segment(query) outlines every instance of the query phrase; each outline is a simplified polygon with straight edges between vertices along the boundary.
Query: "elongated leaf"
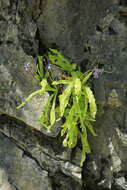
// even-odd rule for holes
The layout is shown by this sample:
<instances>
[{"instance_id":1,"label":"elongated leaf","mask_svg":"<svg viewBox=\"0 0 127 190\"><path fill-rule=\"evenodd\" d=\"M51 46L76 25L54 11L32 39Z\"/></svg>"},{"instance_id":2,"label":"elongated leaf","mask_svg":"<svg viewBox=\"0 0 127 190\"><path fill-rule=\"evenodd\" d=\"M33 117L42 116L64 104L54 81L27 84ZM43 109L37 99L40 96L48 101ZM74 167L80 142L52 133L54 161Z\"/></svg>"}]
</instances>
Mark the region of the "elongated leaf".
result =
<instances>
[{"instance_id":1,"label":"elongated leaf","mask_svg":"<svg viewBox=\"0 0 127 190\"><path fill-rule=\"evenodd\" d=\"M72 91L73 85L72 81L66 88L62 94L62 95L59 96L60 106L60 116L62 117L64 113L66 107L69 101L70 96Z\"/></svg>"},{"instance_id":2,"label":"elongated leaf","mask_svg":"<svg viewBox=\"0 0 127 190\"><path fill-rule=\"evenodd\" d=\"M51 126L54 125L54 124L56 120L55 111L56 97L57 94L55 94L53 101L51 110L50 115L50 122Z\"/></svg>"},{"instance_id":3,"label":"elongated leaf","mask_svg":"<svg viewBox=\"0 0 127 190\"><path fill-rule=\"evenodd\" d=\"M38 121L41 125L47 128L48 128L49 124L50 126L49 115L51 106L51 102L54 95L54 94L50 96L49 96L48 100L44 107L44 109L41 115L41 116Z\"/></svg>"},{"instance_id":4,"label":"elongated leaf","mask_svg":"<svg viewBox=\"0 0 127 190\"><path fill-rule=\"evenodd\" d=\"M72 81L68 80L61 80L57 81L53 81L52 84L53 85L66 84L68 84Z\"/></svg>"},{"instance_id":5,"label":"elongated leaf","mask_svg":"<svg viewBox=\"0 0 127 190\"><path fill-rule=\"evenodd\" d=\"M53 88L48 84L46 90L47 88L47 91L55 92L59 91L55 88Z\"/></svg>"},{"instance_id":6,"label":"elongated leaf","mask_svg":"<svg viewBox=\"0 0 127 190\"><path fill-rule=\"evenodd\" d=\"M36 91L32 93L26 98L24 102L17 107L17 109L19 109L29 102L35 95L41 95L47 92L46 88L47 86L47 80L43 79L41 83L41 87L43 87L41 89Z\"/></svg>"},{"instance_id":7,"label":"elongated leaf","mask_svg":"<svg viewBox=\"0 0 127 190\"><path fill-rule=\"evenodd\" d=\"M67 117L66 124L68 128L67 132L68 136L68 147L71 148L75 147L77 143L78 134L78 130L77 123L79 117L77 113L78 112L76 103L74 103L70 109L70 111Z\"/></svg>"},{"instance_id":8,"label":"elongated leaf","mask_svg":"<svg viewBox=\"0 0 127 190\"><path fill-rule=\"evenodd\" d=\"M69 135L68 140L69 138L68 143L68 147L70 148L74 148L76 146L77 142L78 132L77 123L78 122L74 121L70 123L70 127L68 133L68 137Z\"/></svg>"},{"instance_id":9,"label":"elongated leaf","mask_svg":"<svg viewBox=\"0 0 127 190\"><path fill-rule=\"evenodd\" d=\"M86 93L89 101L90 107L90 112L92 117L95 118L97 110L97 109L94 96L92 91L91 91L90 87L86 86L85 87Z\"/></svg>"},{"instance_id":10,"label":"elongated leaf","mask_svg":"<svg viewBox=\"0 0 127 190\"><path fill-rule=\"evenodd\" d=\"M81 72L77 70L78 71L73 71L72 70L71 75L76 78L80 78L82 81L82 78L85 78L83 76L85 75Z\"/></svg>"},{"instance_id":11,"label":"elongated leaf","mask_svg":"<svg viewBox=\"0 0 127 190\"><path fill-rule=\"evenodd\" d=\"M82 156L80 164L81 168L82 167L84 162L86 158L86 153L90 153L91 152L87 138L87 134L84 132L82 133L80 133L82 145Z\"/></svg>"},{"instance_id":12,"label":"elongated leaf","mask_svg":"<svg viewBox=\"0 0 127 190\"><path fill-rule=\"evenodd\" d=\"M89 101L87 96L86 91L83 85L82 90L82 94L79 100L80 110L81 108L82 116L83 120L86 120L86 118L88 111L88 105Z\"/></svg>"},{"instance_id":13,"label":"elongated leaf","mask_svg":"<svg viewBox=\"0 0 127 190\"><path fill-rule=\"evenodd\" d=\"M87 121L94 122L97 121L92 117L91 116L89 112L88 111L85 117L86 122Z\"/></svg>"},{"instance_id":14,"label":"elongated leaf","mask_svg":"<svg viewBox=\"0 0 127 190\"><path fill-rule=\"evenodd\" d=\"M42 56L38 56L37 70L37 72L40 78L40 80L42 80L44 76L44 70L43 61L44 57Z\"/></svg>"},{"instance_id":15,"label":"elongated leaf","mask_svg":"<svg viewBox=\"0 0 127 190\"><path fill-rule=\"evenodd\" d=\"M78 133L78 129L76 125L76 121L72 121L74 122L71 122L71 124L67 122L67 123L64 127L61 132L61 136L62 136L66 133L65 132L67 133L65 138L63 142L64 147L65 146L68 146L70 148L74 148L76 146L77 142Z\"/></svg>"},{"instance_id":16,"label":"elongated leaf","mask_svg":"<svg viewBox=\"0 0 127 190\"><path fill-rule=\"evenodd\" d=\"M70 108L66 107L65 111L64 112L64 118L67 118L68 114L69 116Z\"/></svg>"},{"instance_id":17,"label":"elongated leaf","mask_svg":"<svg viewBox=\"0 0 127 190\"><path fill-rule=\"evenodd\" d=\"M74 70L76 69L76 64L71 64L70 61L69 61L59 52L55 49L50 49L50 50L52 53L49 52L48 57L49 55L49 58L52 63L53 64L54 64L60 67L64 70L70 73Z\"/></svg>"},{"instance_id":18,"label":"elongated leaf","mask_svg":"<svg viewBox=\"0 0 127 190\"><path fill-rule=\"evenodd\" d=\"M75 78L74 83L74 91L76 96L77 96L78 98L81 93L81 82L79 78Z\"/></svg>"},{"instance_id":19,"label":"elongated leaf","mask_svg":"<svg viewBox=\"0 0 127 190\"><path fill-rule=\"evenodd\" d=\"M21 102L23 103L18 106L17 105L17 109L19 109L25 105L36 95L40 94L46 93L44 92L42 93L42 92L41 88L40 90L38 90L32 93L26 98L24 102Z\"/></svg>"},{"instance_id":20,"label":"elongated leaf","mask_svg":"<svg viewBox=\"0 0 127 190\"><path fill-rule=\"evenodd\" d=\"M91 123L86 121L85 124L86 126L90 131L93 136L97 136L97 135L94 130L92 125L91 124Z\"/></svg>"},{"instance_id":21,"label":"elongated leaf","mask_svg":"<svg viewBox=\"0 0 127 190\"><path fill-rule=\"evenodd\" d=\"M64 140L63 141L63 146L66 147L68 146L68 134L66 134L66 136Z\"/></svg>"},{"instance_id":22,"label":"elongated leaf","mask_svg":"<svg viewBox=\"0 0 127 190\"><path fill-rule=\"evenodd\" d=\"M67 129L67 123L66 122L60 127L64 129L61 130L61 136L62 136L66 133Z\"/></svg>"},{"instance_id":23,"label":"elongated leaf","mask_svg":"<svg viewBox=\"0 0 127 190\"><path fill-rule=\"evenodd\" d=\"M85 84L89 79L93 73L94 72L88 72L90 73L86 73L84 76L82 83Z\"/></svg>"},{"instance_id":24,"label":"elongated leaf","mask_svg":"<svg viewBox=\"0 0 127 190\"><path fill-rule=\"evenodd\" d=\"M37 81L41 81L40 76L39 75L35 75L34 77Z\"/></svg>"},{"instance_id":25,"label":"elongated leaf","mask_svg":"<svg viewBox=\"0 0 127 190\"><path fill-rule=\"evenodd\" d=\"M80 124L81 126L84 125L83 111L83 109L82 111L80 105L79 100L78 102L76 98L76 102L74 97L73 99L73 105L74 103L76 110L75 108L75 112L77 109L77 112L76 112L79 118Z\"/></svg>"}]
</instances>

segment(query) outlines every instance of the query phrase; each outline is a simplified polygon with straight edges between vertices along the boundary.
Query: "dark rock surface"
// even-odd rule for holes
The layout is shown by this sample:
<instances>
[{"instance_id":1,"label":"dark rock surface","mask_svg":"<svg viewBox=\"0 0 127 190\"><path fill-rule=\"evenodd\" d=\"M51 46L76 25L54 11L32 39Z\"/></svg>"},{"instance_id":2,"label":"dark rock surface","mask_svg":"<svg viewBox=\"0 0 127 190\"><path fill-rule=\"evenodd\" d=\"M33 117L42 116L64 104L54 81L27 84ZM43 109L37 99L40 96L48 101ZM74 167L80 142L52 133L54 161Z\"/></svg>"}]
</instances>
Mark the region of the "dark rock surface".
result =
<instances>
[{"instance_id":1,"label":"dark rock surface","mask_svg":"<svg viewBox=\"0 0 127 190\"><path fill-rule=\"evenodd\" d=\"M46 0L45 3L43 10L38 19L38 26L40 34L40 37L43 43L48 47L50 47L54 45L65 52L65 54L72 58L73 60L78 62L79 63L85 58L84 51L85 45L88 39L88 37L92 38L100 24L104 22L105 28L112 20L112 18L117 10L115 7L117 6L117 2L115 2L111 0L101 1L103 0L96 0L92 1L90 0L86 1L82 0L76 1L78 0L63 0L59 2L60 1L54 0L52 3L50 0ZM109 18L106 17L108 16Z\"/></svg>"},{"instance_id":2,"label":"dark rock surface","mask_svg":"<svg viewBox=\"0 0 127 190\"><path fill-rule=\"evenodd\" d=\"M25 98L34 90L38 89L37 83L33 78L32 74L34 74L35 64L35 60L33 56L38 53L38 47L37 42L35 38L37 28L35 23L30 15L24 10L22 4L18 10L18 5L17 1L11 1L8 0L4 1L0 1L0 112L4 112L14 116L23 120L30 125L35 126L33 127L39 128L34 119L33 118L37 116L39 112L42 108L41 104L43 98L38 97L38 104L35 98L32 104L25 107L21 110L16 110L17 105L19 105L23 100ZM29 66L29 72L26 72L24 67ZM28 50L29 54L25 51Z\"/></svg>"},{"instance_id":3,"label":"dark rock surface","mask_svg":"<svg viewBox=\"0 0 127 190\"><path fill-rule=\"evenodd\" d=\"M4 181L15 187L17 187L17 189L21 189L26 190L30 188L31 190L35 188L39 190L42 189L46 190L55 189L57 186L64 190L67 190L76 188L76 190L81 189L81 168L69 162L70 158L70 153L64 148L62 148L62 144L61 139L56 138L56 139L49 137L30 127L21 121L17 121L17 120L4 114L1 114L0 119L0 144L1 148L0 153L0 162L1 174L3 171L6 175L8 180ZM3 180L3 186L5 185Z\"/></svg>"},{"instance_id":4,"label":"dark rock surface","mask_svg":"<svg viewBox=\"0 0 127 190\"><path fill-rule=\"evenodd\" d=\"M27 190L31 189L42 190L68 190L72 189L81 190L101 190L105 189L120 190L127 190L127 73L127 4L126 0L56 0L1 0L0 3L0 113L0 183L2 190ZM81 169L78 165L81 150L77 147L74 153L62 147L61 139L49 137L30 127L31 126L40 129L35 122L35 118L43 107L39 106L43 99L43 103L46 99L38 97L33 100L32 104L29 104L21 110L17 111L15 108L28 94L38 88L38 87L31 74L35 72L35 64L37 55L43 52L43 47L56 47L72 60L76 62L80 65L82 70L95 67L103 68L103 74L97 79L93 79L93 88L96 98L98 106L98 114L96 124L95 124L98 137L94 137L89 136L92 152L88 157L84 165L81 178ZM24 70L24 64L30 63L31 71L26 73ZM24 121L23 123L19 119Z\"/></svg>"}]
</instances>

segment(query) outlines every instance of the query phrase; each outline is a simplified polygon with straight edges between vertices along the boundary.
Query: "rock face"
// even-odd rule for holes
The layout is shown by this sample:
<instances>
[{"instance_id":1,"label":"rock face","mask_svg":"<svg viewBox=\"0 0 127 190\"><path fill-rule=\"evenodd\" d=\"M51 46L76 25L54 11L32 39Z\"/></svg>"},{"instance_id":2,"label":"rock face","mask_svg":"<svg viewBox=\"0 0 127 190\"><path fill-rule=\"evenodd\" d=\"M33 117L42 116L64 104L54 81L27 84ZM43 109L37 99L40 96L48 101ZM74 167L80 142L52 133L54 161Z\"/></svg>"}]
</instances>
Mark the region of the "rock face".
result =
<instances>
[{"instance_id":1,"label":"rock face","mask_svg":"<svg viewBox=\"0 0 127 190\"><path fill-rule=\"evenodd\" d=\"M42 108L41 104L42 100L40 97L33 99L33 103L30 105L28 105L21 110L16 110L17 105L19 105L23 100L26 97L34 90L38 89L37 84L32 75L35 74L35 59L33 56L37 55L38 49L37 41L35 40L35 36L37 28L35 23L25 10L23 4L19 5L12 1L1 1L0 6L0 29L1 27L0 34L0 77L0 112L4 112L19 118L23 120L28 124L37 128L40 128L37 124L34 119L38 114ZM29 73L25 69L29 68ZM19 15L23 13L23 16ZM38 98L38 103L36 103Z\"/></svg>"},{"instance_id":2,"label":"rock face","mask_svg":"<svg viewBox=\"0 0 127 190\"><path fill-rule=\"evenodd\" d=\"M127 93L127 68L126 64L127 60L127 4L126 0L78 0L53 0L55 1L47 0L21 0L1 0L0 3L0 113L0 143L1 147L0 154L0 188L5 189L11 189L26 190L30 189L57 190L68 190L72 189L81 190L99 190L106 189L121 190L127 189L127 105L126 97ZM35 119L41 111L46 97L37 97L29 104L22 109L17 111L15 108L27 96L33 91L39 88L32 75L35 73L35 64L37 55L43 51L43 47L56 47L72 60L76 62L83 70L96 67L103 69L102 75L97 79L93 79L92 83L98 106L98 114L95 126L98 137L88 137L91 144L92 153L88 156L83 168L81 180L81 169L78 165L80 150L77 146L74 152L63 148L59 136L55 138L49 137L29 127L30 126L41 130L40 126L36 123ZM24 67L29 67L29 72L25 71Z\"/></svg>"},{"instance_id":3,"label":"rock face","mask_svg":"<svg viewBox=\"0 0 127 190\"><path fill-rule=\"evenodd\" d=\"M103 27L105 27L109 25L116 11L117 2L115 2L111 0L104 1L100 0L95 0L94 2L90 0L86 1L82 0L77 1L75 0L63 0L59 2L55 0L52 3L50 0L46 0L44 6L42 13L37 20L38 22L38 26L40 33L40 37L43 43L48 47L55 46L60 48L67 55L73 60L79 63L84 60L85 56L84 51L86 43L87 42L89 38L93 38L91 37L96 34L96 32L100 26L100 24L104 24Z\"/></svg>"},{"instance_id":4,"label":"rock face","mask_svg":"<svg viewBox=\"0 0 127 190\"><path fill-rule=\"evenodd\" d=\"M35 189L42 190L50 190L54 189L58 187L63 190L67 190L76 188L76 190L81 189L81 168L69 162L70 158L70 153L64 148L62 146L61 140L51 138L29 127L24 123L15 119L4 114L1 114L0 119L0 144L1 148L0 153L0 167L1 187L7 186L11 189L20 189L25 190L29 189L33 190Z\"/></svg>"}]
</instances>

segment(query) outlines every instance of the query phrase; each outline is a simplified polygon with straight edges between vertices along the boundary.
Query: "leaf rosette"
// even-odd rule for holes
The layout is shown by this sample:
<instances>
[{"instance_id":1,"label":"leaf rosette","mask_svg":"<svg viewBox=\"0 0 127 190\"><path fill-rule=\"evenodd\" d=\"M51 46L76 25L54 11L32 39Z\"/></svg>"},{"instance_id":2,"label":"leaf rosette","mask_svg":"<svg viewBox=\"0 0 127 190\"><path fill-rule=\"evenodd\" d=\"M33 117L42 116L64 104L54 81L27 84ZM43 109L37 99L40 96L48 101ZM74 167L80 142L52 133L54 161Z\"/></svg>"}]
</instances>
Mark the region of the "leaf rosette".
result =
<instances>
[{"instance_id":1,"label":"leaf rosette","mask_svg":"<svg viewBox=\"0 0 127 190\"><path fill-rule=\"evenodd\" d=\"M47 55L38 58L37 71L35 78L39 81L41 88L29 95L23 103L17 107L18 109L22 107L36 95L38 94L40 95L44 94L48 92L49 94L48 100L38 120L38 121L42 126L47 128L48 131L53 130L53 126L60 120L64 121L61 127L61 136L63 136L63 146L73 148L77 145L78 140L80 139L82 146L82 156L80 164L82 166L86 158L86 154L91 152L90 147L87 136L87 129L94 136L96 136L92 123L95 121L97 110L94 94L88 84L88 82L91 77L93 72L89 71L85 73L83 73L77 68L75 63L72 63L61 54L61 53L54 49L50 49ZM62 79L58 80L54 80L50 77L48 72L45 68L44 61L47 58L51 65L54 65L63 71Z\"/></svg>"}]
</instances>

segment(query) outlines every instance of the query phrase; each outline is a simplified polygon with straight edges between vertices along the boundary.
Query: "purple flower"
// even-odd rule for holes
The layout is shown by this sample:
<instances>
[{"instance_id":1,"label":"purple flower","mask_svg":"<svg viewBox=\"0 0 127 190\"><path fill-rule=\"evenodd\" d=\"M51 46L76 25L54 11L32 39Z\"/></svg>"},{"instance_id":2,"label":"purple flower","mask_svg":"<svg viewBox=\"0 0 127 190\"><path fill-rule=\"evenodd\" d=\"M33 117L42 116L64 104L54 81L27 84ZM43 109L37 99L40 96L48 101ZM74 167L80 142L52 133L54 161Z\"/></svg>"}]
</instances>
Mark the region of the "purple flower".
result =
<instances>
[{"instance_id":1,"label":"purple flower","mask_svg":"<svg viewBox=\"0 0 127 190\"><path fill-rule=\"evenodd\" d=\"M103 72L103 69L95 69L94 73L93 74L93 78L96 79L100 77Z\"/></svg>"},{"instance_id":2,"label":"purple flower","mask_svg":"<svg viewBox=\"0 0 127 190\"><path fill-rule=\"evenodd\" d=\"M25 72L26 71L28 71L31 67L30 68L30 63L28 63L24 65Z\"/></svg>"}]
</instances>

